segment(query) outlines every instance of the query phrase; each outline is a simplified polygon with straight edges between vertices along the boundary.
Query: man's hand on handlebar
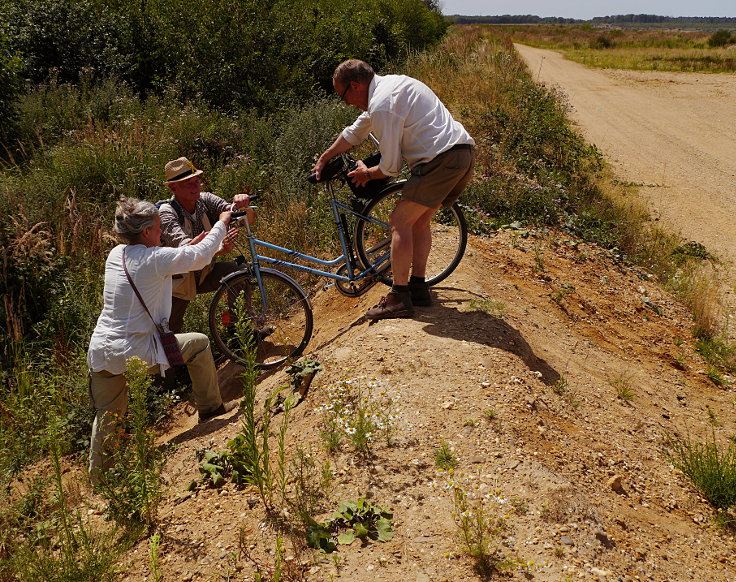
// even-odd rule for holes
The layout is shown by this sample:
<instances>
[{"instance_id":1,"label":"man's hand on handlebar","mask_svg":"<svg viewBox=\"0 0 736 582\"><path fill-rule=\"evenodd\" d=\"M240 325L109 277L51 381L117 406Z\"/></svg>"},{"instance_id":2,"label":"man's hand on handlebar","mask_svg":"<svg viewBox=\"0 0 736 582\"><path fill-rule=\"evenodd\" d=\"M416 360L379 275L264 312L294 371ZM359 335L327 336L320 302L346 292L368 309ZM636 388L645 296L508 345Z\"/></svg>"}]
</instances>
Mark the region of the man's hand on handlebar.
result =
<instances>
[{"instance_id":1,"label":"man's hand on handlebar","mask_svg":"<svg viewBox=\"0 0 736 582\"><path fill-rule=\"evenodd\" d=\"M315 175L318 182L321 178L321 173L325 166L328 160L323 160L323 157L320 157L317 161L312 169L312 171Z\"/></svg>"},{"instance_id":2,"label":"man's hand on handlebar","mask_svg":"<svg viewBox=\"0 0 736 582\"><path fill-rule=\"evenodd\" d=\"M247 208L250 204L251 201L250 196L250 186L246 186L245 192L240 193L235 195L233 199L233 209L240 209Z\"/></svg>"},{"instance_id":3,"label":"man's hand on handlebar","mask_svg":"<svg viewBox=\"0 0 736 582\"><path fill-rule=\"evenodd\" d=\"M223 222L226 226L228 226L232 217L233 212L232 210L228 210L223 212L219 214L219 220Z\"/></svg>"},{"instance_id":4,"label":"man's hand on handlebar","mask_svg":"<svg viewBox=\"0 0 736 582\"><path fill-rule=\"evenodd\" d=\"M356 168L347 174L357 186L365 186L367 182L371 180L368 167L366 165L362 160L357 160L356 164Z\"/></svg>"},{"instance_id":5,"label":"man's hand on handlebar","mask_svg":"<svg viewBox=\"0 0 736 582\"><path fill-rule=\"evenodd\" d=\"M235 195L233 199L232 208L233 210L238 209L244 209L248 217L248 223L253 224L255 220L255 216L253 211L250 207L252 200L250 193L250 186L246 186L246 191L242 193ZM258 195L254 195L254 198Z\"/></svg>"}]
</instances>

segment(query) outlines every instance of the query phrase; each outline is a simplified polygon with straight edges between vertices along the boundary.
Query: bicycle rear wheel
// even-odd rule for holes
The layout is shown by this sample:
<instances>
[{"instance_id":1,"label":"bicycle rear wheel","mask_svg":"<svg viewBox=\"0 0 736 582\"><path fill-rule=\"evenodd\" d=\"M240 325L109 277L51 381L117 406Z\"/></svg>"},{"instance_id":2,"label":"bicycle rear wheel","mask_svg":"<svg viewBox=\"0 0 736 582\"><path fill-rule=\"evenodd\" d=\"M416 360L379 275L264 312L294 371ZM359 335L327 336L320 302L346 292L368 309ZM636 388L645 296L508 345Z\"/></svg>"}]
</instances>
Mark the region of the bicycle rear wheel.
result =
<instances>
[{"instance_id":1,"label":"bicycle rear wheel","mask_svg":"<svg viewBox=\"0 0 736 582\"><path fill-rule=\"evenodd\" d=\"M432 244L427 266L426 280L429 285L435 285L450 275L460 263L466 248L468 235L465 218L459 206L455 204L450 208L442 207L434 216L431 224ZM362 214L371 220L359 219L355 229L355 244L360 259L367 268L386 256L390 261L390 248L391 236L388 220L399 199L404 182L389 185L378 198L368 202ZM381 280L388 285L392 285L391 266L385 263L377 269L383 272Z\"/></svg>"},{"instance_id":2,"label":"bicycle rear wheel","mask_svg":"<svg viewBox=\"0 0 736 582\"><path fill-rule=\"evenodd\" d=\"M260 268L264 293L259 289L255 276L245 271L225 280L214 294L209 311L209 325L212 336L219 349L230 359L239 363L245 363L245 343L255 342L255 365L260 368L273 367L302 354L311 337L313 326L312 310L306 293L294 280L282 273L271 269Z\"/></svg>"}]
</instances>

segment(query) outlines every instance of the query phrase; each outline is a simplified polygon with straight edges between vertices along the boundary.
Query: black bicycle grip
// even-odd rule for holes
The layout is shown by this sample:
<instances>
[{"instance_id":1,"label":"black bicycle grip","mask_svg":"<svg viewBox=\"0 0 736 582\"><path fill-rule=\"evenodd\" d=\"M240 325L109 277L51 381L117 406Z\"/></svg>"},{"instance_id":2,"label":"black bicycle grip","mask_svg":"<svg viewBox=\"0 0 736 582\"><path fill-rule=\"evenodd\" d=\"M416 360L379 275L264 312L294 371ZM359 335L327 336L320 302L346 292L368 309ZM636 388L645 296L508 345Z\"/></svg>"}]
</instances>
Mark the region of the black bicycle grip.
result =
<instances>
[{"instance_id":1,"label":"black bicycle grip","mask_svg":"<svg viewBox=\"0 0 736 582\"><path fill-rule=\"evenodd\" d=\"M335 178L338 174L344 170L345 166L344 160L342 156L337 156L327 163L324 168L323 168L319 179L317 179L316 172L311 173L307 178L310 183L315 184L325 182ZM349 159L349 156L345 157Z\"/></svg>"}]
</instances>

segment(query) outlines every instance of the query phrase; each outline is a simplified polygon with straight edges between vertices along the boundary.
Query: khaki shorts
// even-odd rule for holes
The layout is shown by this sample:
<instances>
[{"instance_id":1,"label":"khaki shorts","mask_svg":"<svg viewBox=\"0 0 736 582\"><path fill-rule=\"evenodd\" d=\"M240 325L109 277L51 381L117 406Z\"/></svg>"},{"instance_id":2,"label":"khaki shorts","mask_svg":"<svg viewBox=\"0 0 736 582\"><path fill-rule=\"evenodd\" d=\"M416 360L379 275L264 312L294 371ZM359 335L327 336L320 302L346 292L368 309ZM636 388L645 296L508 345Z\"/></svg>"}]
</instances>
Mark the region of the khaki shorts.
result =
<instances>
[{"instance_id":1,"label":"khaki shorts","mask_svg":"<svg viewBox=\"0 0 736 582\"><path fill-rule=\"evenodd\" d=\"M442 205L449 206L455 203L463 191L473 174L475 159L475 148L471 146L456 146L438 155L430 161L416 166L411 170L412 174L402 191L401 198L432 208L438 208Z\"/></svg>"}]
</instances>

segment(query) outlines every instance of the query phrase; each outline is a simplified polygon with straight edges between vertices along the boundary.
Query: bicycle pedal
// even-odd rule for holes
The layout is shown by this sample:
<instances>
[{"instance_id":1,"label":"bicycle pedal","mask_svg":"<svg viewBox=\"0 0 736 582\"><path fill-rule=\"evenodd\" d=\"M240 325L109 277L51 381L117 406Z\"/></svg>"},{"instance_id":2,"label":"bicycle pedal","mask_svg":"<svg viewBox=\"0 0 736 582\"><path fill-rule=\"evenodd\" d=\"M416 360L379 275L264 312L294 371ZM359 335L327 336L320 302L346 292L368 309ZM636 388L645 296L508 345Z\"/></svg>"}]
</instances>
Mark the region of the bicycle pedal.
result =
<instances>
[{"instance_id":1,"label":"bicycle pedal","mask_svg":"<svg viewBox=\"0 0 736 582\"><path fill-rule=\"evenodd\" d=\"M329 289L333 287L335 287L335 283L333 282L328 281L323 284L323 291L327 291Z\"/></svg>"}]
</instances>

